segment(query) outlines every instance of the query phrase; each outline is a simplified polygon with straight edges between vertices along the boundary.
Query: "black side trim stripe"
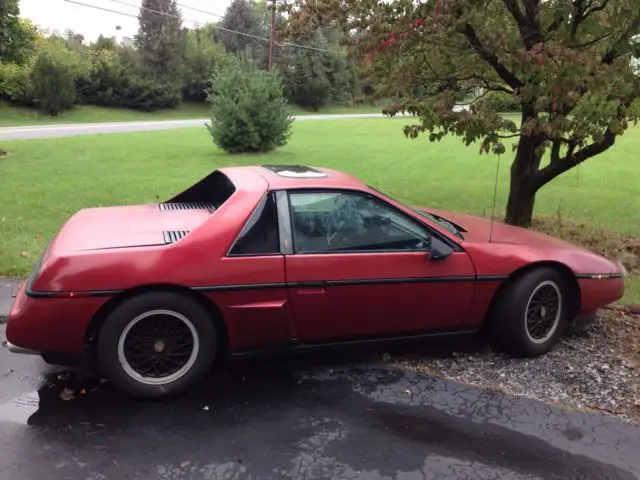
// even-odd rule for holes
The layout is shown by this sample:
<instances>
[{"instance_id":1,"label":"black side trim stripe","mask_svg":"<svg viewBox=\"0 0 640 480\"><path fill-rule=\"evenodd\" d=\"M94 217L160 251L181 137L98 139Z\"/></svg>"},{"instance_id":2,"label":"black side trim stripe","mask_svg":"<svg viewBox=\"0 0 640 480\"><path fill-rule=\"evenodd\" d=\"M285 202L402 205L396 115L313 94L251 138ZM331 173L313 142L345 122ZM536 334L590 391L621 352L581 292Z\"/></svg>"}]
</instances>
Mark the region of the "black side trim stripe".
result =
<instances>
[{"instance_id":1,"label":"black side trim stripe","mask_svg":"<svg viewBox=\"0 0 640 480\"><path fill-rule=\"evenodd\" d=\"M219 291L227 291L250 290L268 289L277 288L284 288L288 287L286 283L268 283L264 284L250 284L228 285L202 286L197 286L189 287L191 290L204 292Z\"/></svg>"},{"instance_id":2,"label":"black side trim stripe","mask_svg":"<svg viewBox=\"0 0 640 480\"><path fill-rule=\"evenodd\" d=\"M500 282L508 279L509 275L485 275L483 276L453 276L406 278L376 278L370 279L336 280L280 283L246 284L199 286L188 287L192 290L203 292L253 290L280 288L317 288L335 286L372 285L393 284L428 283L488 282ZM71 293L77 294L77 298L98 297L109 297L121 294L125 290L110 290L63 292L34 291L27 287L26 296L34 298L65 298L65 294L69 294L69 298L74 298ZM623 278L623 274L578 274L576 279L616 279Z\"/></svg>"},{"instance_id":3,"label":"black side trim stripe","mask_svg":"<svg viewBox=\"0 0 640 480\"><path fill-rule=\"evenodd\" d=\"M308 282L289 282L286 286L293 287L304 288L330 286L376 285L381 284L400 284L423 283L452 283L482 281L505 281L509 276L451 276L449 277L428 277L406 278L379 278L365 279L343 280L312 281Z\"/></svg>"},{"instance_id":4,"label":"black side trim stripe","mask_svg":"<svg viewBox=\"0 0 640 480\"><path fill-rule=\"evenodd\" d=\"M317 281L301 282L250 284L191 286L191 290L203 292L255 290L278 288L313 288L333 286L373 285L392 284L427 283L450 283L484 281L503 281L507 279L507 275L493 276L457 276L402 278L391 278ZM110 290L63 292L35 291L27 289L27 296L35 298L64 298L67 293L71 296L67 297L72 299L71 293L77 294L78 298L95 297L110 297L124 292L124 290Z\"/></svg>"}]
</instances>

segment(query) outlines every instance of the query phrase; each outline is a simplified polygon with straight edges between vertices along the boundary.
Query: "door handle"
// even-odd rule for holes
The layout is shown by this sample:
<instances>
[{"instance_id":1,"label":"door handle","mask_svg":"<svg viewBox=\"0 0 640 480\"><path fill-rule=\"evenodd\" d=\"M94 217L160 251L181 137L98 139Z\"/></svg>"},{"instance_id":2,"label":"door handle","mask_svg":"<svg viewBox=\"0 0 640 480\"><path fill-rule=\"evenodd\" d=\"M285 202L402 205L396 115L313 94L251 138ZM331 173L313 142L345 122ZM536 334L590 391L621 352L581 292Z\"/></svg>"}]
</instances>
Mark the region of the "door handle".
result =
<instances>
[{"instance_id":1,"label":"door handle","mask_svg":"<svg viewBox=\"0 0 640 480\"><path fill-rule=\"evenodd\" d=\"M300 287L297 289L297 293L303 295L322 295L326 293L326 292L324 287Z\"/></svg>"},{"instance_id":2,"label":"door handle","mask_svg":"<svg viewBox=\"0 0 640 480\"><path fill-rule=\"evenodd\" d=\"M312 282L296 282L290 287L296 287L298 293L302 295L320 295L325 293L326 282L320 281L315 282L311 281Z\"/></svg>"}]
</instances>

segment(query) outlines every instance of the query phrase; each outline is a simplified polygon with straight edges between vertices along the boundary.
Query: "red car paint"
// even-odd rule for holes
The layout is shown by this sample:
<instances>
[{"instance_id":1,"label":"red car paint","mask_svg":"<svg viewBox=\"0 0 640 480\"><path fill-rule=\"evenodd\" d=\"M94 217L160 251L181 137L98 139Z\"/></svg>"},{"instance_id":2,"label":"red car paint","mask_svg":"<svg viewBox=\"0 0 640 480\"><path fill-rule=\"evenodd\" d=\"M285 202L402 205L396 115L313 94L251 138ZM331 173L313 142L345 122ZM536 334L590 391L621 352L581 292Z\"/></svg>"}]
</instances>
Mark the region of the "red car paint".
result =
<instances>
[{"instance_id":1,"label":"red car paint","mask_svg":"<svg viewBox=\"0 0 640 480\"><path fill-rule=\"evenodd\" d=\"M494 222L490 241L491 222L487 219L427 209L465 228L464 239L409 206L401 204L344 173L320 168L325 177L286 177L263 167L233 167L218 170L236 189L217 209L163 211L156 205L95 208L85 209L72 216L47 248L29 280L20 289L9 316L6 339L14 345L39 352L78 355L83 351L90 325L102 312L133 290L161 286L181 289L201 298L222 314L232 353L278 345L296 345L352 339L475 329L482 324L494 295L505 281L519 270L537 263L553 263L573 274L579 287L579 305L574 314L589 313L623 296L625 282L617 264L588 251L542 234ZM250 256L229 256L229 249L266 193L305 190L356 191L378 198L452 245L456 250L444 259L430 259L427 251L301 254L292 253ZM189 231L181 240L165 245L163 232L170 230ZM207 192L206 183L186 191L201 195ZM290 215L281 209L277 214Z\"/></svg>"}]
</instances>

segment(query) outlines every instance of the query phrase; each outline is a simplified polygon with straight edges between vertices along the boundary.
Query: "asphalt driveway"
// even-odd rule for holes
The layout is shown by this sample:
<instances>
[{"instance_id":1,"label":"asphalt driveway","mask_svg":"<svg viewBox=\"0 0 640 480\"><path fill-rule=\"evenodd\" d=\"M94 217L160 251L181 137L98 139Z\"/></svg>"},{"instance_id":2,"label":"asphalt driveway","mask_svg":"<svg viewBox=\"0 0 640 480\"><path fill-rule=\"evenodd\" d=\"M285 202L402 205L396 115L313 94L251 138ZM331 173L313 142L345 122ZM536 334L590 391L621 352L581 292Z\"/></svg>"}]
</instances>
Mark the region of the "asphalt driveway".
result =
<instances>
[{"instance_id":1,"label":"asphalt driveway","mask_svg":"<svg viewBox=\"0 0 640 480\"><path fill-rule=\"evenodd\" d=\"M97 379L78 372L49 368L37 357L18 356L0 348L0 478L26 480L105 479L398 479L640 479L640 431L638 427L610 417L565 411L522 398L512 397L378 364L364 363L361 357L338 354L246 361L221 368L189 396L154 402L130 401ZM64 402L59 396L65 387L75 397Z\"/></svg>"}]
</instances>

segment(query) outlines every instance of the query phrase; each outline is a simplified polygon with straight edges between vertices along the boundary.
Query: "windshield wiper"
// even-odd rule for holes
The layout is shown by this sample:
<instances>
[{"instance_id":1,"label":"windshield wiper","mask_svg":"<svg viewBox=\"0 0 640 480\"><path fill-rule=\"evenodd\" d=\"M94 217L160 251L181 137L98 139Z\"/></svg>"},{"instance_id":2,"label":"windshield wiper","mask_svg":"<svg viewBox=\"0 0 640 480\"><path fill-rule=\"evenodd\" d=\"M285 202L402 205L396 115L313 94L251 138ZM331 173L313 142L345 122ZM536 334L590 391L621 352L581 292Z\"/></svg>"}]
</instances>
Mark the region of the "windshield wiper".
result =
<instances>
[{"instance_id":1,"label":"windshield wiper","mask_svg":"<svg viewBox=\"0 0 640 480\"><path fill-rule=\"evenodd\" d=\"M455 235L460 238L464 240L464 237L461 232L467 230L442 217L419 209L416 209L417 212L435 222L441 225Z\"/></svg>"}]
</instances>

